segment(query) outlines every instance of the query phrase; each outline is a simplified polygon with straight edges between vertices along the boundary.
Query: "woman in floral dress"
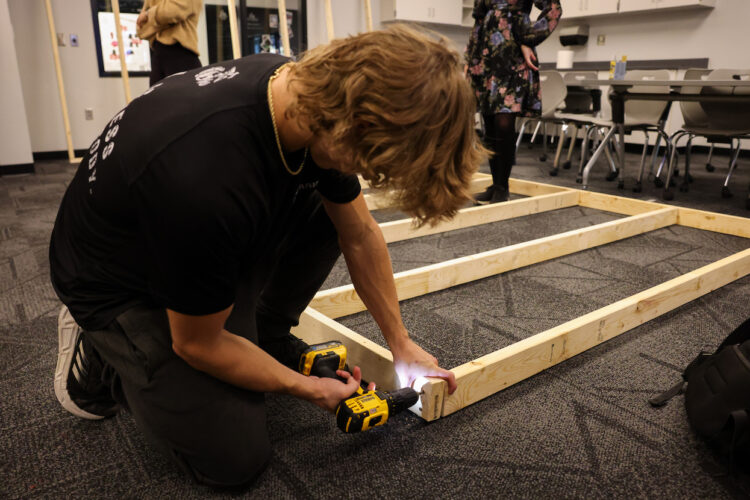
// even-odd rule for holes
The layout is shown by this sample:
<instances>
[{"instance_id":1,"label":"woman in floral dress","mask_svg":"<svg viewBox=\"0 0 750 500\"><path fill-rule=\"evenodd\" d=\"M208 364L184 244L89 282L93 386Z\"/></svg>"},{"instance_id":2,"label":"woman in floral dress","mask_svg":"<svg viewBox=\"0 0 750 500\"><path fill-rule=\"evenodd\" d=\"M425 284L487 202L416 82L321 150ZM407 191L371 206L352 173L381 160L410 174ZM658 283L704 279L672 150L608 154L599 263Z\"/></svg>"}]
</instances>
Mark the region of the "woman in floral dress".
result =
<instances>
[{"instance_id":1,"label":"woman in floral dress","mask_svg":"<svg viewBox=\"0 0 750 500\"><path fill-rule=\"evenodd\" d=\"M541 115L541 96L535 47L548 37L558 24L562 11L559 0L475 0L473 15L475 22L466 52L467 74L477 97L478 107L483 117L485 126L485 145L495 153L489 161L494 184L475 198L480 205L508 200L508 181L512 167L515 162L515 121L517 116L534 117ZM532 4L542 11L537 20L532 23L530 16Z\"/></svg>"}]
</instances>

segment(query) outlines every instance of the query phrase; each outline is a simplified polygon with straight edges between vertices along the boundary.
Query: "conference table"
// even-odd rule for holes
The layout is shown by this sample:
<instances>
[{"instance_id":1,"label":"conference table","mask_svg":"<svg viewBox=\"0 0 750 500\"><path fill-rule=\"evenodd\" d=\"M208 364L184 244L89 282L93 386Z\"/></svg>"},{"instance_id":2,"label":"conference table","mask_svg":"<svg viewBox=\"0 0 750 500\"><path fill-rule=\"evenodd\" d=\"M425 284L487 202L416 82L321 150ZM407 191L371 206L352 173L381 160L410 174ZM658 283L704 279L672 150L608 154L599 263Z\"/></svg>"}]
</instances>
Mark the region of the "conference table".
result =
<instances>
[{"instance_id":1,"label":"conference table","mask_svg":"<svg viewBox=\"0 0 750 500\"><path fill-rule=\"evenodd\" d=\"M612 90L609 95L612 112L611 120L613 124L588 161L583 171L582 180L583 188L587 189L589 172L614 135L618 134L617 153L619 168L618 187L624 187L623 173L625 161L624 143L625 129L625 102L629 100L652 101L686 101L701 102L750 103L750 80L640 80L626 80L599 79L585 81L586 86L609 86ZM669 89L669 93L645 92L640 89L637 93L629 92L633 86L646 87L665 87ZM700 93L679 93L683 87L693 87L702 89ZM727 88L727 91L706 93L706 87L717 88ZM669 191L669 181L665 184L664 199L671 198ZM741 93L735 93L739 88Z\"/></svg>"}]
</instances>

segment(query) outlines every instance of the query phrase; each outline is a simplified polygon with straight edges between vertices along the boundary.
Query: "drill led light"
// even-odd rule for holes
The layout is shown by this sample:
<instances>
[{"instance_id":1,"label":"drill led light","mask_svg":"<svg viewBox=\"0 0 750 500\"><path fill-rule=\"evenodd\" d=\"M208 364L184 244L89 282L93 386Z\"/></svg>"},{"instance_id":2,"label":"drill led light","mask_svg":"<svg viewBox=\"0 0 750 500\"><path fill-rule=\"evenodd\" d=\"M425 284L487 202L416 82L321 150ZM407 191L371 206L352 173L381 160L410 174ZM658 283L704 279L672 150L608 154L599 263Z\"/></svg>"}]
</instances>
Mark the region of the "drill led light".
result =
<instances>
[{"instance_id":1,"label":"drill led light","mask_svg":"<svg viewBox=\"0 0 750 500\"><path fill-rule=\"evenodd\" d=\"M429 378L422 376L416 378L411 387L418 393L422 393L423 386L429 382ZM409 408L411 410L417 410L421 403L422 402L418 399L416 403Z\"/></svg>"},{"instance_id":2,"label":"drill led light","mask_svg":"<svg viewBox=\"0 0 750 500\"><path fill-rule=\"evenodd\" d=\"M412 387L416 392L421 393L422 391L423 386L429 382L429 378L422 376L416 378L412 385Z\"/></svg>"}]
</instances>

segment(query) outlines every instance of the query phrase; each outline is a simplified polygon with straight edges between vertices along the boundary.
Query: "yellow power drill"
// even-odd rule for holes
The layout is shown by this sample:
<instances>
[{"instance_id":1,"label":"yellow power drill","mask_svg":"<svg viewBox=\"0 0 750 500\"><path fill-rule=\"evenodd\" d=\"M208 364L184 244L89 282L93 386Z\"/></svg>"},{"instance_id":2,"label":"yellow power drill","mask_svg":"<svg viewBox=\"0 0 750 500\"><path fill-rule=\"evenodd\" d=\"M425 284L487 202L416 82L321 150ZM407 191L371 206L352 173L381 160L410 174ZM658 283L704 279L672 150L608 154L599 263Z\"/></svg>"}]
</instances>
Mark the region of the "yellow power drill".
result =
<instances>
[{"instance_id":1,"label":"yellow power drill","mask_svg":"<svg viewBox=\"0 0 750 500\"><path fill-rule=\"evenodd\" d=\"M389 392L376 390L366 390L367 384L364 380L356 393L341 402L336 408L337 424L342 431L349 433L365 431L374 427L384 425L390 417L414 405L419 400L419 394L413 389L408 387ZM310 346L300 354L299 371L305 375L343 379L336 375L336 370L346 370L346 348L340 341L331 341Z\"/></svg>"}]
</instances>

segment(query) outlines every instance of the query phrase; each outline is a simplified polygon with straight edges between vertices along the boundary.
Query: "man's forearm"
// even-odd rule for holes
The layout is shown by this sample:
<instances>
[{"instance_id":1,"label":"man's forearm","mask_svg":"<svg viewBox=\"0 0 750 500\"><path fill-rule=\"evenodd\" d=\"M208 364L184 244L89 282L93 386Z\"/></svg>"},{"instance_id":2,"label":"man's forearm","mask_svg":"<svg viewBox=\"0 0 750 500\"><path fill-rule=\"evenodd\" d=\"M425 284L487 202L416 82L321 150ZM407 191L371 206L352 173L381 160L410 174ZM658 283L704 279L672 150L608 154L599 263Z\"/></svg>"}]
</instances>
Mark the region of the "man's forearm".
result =
<instances>
[{"instance_id":1,"label":"man's forearm","mask_svg":"<svg viewBox=\"0 0 750 500\"><path fill-rule=\"evenodd\" d=\"M408 333L402 321L390 258L385 241L378 226L374 225L367 228L359 238L349 243L342 241L341 246L355 289L380 328L388 344L392 348L403 340L408 339Z\"/></svg>"},{"instance_id":2,"label":"man's forearm","mask_svg":"<svg viewBox=\"0 0 750 500\"><path fill-rule=\"evenodd\" d=\"M289 394L309 400L315 396L314 381L282 365L264 351L247 339L224 330L211 341L211 343L192 346L175 347L175 352L192 367L230 384L246 389L261 392L276 392Z\"/></svg>"}]
</instances>

